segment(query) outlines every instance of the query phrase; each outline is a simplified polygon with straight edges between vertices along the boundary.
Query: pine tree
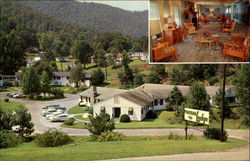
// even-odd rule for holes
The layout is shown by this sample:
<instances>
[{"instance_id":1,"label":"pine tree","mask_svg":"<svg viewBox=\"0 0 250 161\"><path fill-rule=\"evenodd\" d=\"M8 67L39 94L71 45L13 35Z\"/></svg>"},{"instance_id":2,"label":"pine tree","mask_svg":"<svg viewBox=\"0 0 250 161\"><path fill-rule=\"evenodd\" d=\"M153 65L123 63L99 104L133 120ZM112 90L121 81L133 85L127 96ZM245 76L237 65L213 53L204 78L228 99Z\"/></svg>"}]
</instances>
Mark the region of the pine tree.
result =
<instances>
[{"instance_id":1,"label":"pine tree","mask_svg":"<svg viewBox=\"0 0 250 161\"><path fill-rule=\"evenodd\" d=\"M174 86L174 87L171 91L168 98L168 104L166 105L166 109L170 111L174 110L178 110L178 108L182 103L184 101L184 97L183 97L181 92L177 86Z\"/></svg>"},{"instance_id":2,"label":"pine tree","mask_svg":"<svg viewBox=\"0 0 250 161\"><path fill-rule=\"evenodd\" d=\"M102 85L103 84L105 79L105 75L104 74L100 68L98 68L98 69L93 71L92 78L92 84L98 86L98 85Z\"/></svg>"},{"instance_id":3,"label":"pine tree","mask_svg":"<svg viewBox=\"0 0 250 161\"><path fill-rule=\"evenodd\" d=\"M140 73L136 73L134 79L133 78L134 86L135 87L137 87L143 84L144 84L143 76L144 75Z\"/></svg>"},{"instance_id":4,"label":"pine tree","mask_svg":"<svg viewBox=\"0 0 250 161\"><path fill-rule=\"evenodd\" d=\"M33 68L34 67L29 67L25 72L22 79L22 89L24 94L27 94L31 96L32 99L34 96L34 94L39 94L40 92L40 82L39 78L37 74Z\"/></svg>"},{"instance_id":5,"label":"pine tree","mask_svg":"<svg viewBox=\"0 0 250 161\"><path fill-rule=\"evenodd\" d=\"M44 71L43 71L41 76L40 85L40 91L43 92L45 98L46 93L49 93L51 88L51 84L50 86L51 82L51 79L50 81L48 74Z\"/></svg>"},{"instance_id":6,"label":"pine tree","mask_svg":"<svg viewBox=\"0 0 250 161\"><path fill-rule=\"evenodd\" d=\"M78 87L81 85L81 81L82 83L85 79L85 74L83 68L81 64L78 64L70 70L70 80L69 78L70 82L76 83L75 84L75 86Z\"/></svg>"}]
</instances>

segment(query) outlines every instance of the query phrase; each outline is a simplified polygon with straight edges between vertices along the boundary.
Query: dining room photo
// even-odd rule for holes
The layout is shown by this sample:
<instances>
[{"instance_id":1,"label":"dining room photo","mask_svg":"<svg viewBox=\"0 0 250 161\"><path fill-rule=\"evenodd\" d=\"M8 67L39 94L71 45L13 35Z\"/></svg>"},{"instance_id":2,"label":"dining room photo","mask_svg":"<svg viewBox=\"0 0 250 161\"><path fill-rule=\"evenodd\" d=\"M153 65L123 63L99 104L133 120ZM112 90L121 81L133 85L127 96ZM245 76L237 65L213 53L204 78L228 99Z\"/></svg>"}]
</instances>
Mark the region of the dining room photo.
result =
<instances>
[{"instance_id":1,"label":"dining room photo","mask_svg":"<svg viewBox=\"0 0 250 161\"><path fill-rule=\"evenodd\" d=\"M149 25L150 57L150 63L195 63L199 62L204 63L249 62L250 58L250 0L211 0L207 1L203 0L149 0Z\"/></svg>"}]
</instances>

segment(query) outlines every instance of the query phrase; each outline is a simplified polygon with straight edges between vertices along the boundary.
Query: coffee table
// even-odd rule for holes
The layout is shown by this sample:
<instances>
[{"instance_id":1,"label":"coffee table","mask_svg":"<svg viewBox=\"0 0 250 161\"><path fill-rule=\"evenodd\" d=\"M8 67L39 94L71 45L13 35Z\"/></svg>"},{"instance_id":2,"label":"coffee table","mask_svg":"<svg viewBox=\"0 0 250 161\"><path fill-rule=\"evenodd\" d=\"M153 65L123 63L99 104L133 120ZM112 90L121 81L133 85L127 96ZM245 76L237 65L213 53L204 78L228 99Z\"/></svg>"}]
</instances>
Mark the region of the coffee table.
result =
<instances>
[{"instance_id":1,"label":"coffee table","mask_svg":"<svg viewBox=\"0 0 250 161\"><path fill-rule=\"evenodd\" d=\"M211 51L212 49L212 44L214 41L214 39L208 38L197 38L196 41L197 42L200 44L200 48L202 48L203 44L206 43L209 45Z\"/></svg>"}]
</instances>

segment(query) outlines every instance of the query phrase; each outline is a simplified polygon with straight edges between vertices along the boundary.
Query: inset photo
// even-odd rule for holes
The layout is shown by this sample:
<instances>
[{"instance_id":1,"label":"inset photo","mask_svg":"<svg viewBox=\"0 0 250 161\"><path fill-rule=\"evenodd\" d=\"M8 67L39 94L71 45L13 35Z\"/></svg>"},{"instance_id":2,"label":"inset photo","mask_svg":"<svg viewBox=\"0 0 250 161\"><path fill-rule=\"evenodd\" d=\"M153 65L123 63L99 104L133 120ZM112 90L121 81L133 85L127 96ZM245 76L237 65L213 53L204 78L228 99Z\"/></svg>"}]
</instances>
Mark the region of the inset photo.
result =
<instances>
[{"instance_id":1,"label":"inset photo","mask_svg":"<svg viewBox=\"0 0 250 161\"><path fill-rule=\"evenodd\" d=\"M150 63L230 63L249 62L250 60L249 52L250 44L250 1L242 0L237 1L231 0L212 0L208 1L200 0L150 0L149 5L149 21Z\"/></svg>"}]
</instances>

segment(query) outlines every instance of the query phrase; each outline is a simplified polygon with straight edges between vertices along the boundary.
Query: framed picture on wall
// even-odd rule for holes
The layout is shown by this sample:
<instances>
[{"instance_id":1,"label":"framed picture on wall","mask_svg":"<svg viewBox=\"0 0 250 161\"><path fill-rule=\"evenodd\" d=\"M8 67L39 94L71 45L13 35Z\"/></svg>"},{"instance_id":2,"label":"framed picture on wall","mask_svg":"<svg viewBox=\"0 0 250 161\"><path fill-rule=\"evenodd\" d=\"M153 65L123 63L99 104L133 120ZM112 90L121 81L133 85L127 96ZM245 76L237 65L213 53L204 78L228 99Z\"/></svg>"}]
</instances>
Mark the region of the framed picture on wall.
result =
<instances>
[{"instance_id":1,"label":"framed picture on wall","mask_svg":"<svg viewBox=\"0 0 250 161\"><path fill-rule=\"evenodd\" d=\"M206 7L205 12L209 12L208 13L211 11L209 10L211 9L207 8Z\"/></svg>"},{"instance_id":2,"label":"framed picture on wall","mask_svg":"<svg viewBox=\"0 0 250 161\"><path fill-rule=\"evenodd\" d=\"M216 8L215 11L217 13L221 12L220 11L220 8Z\"/></svg>"}]
</instances>

